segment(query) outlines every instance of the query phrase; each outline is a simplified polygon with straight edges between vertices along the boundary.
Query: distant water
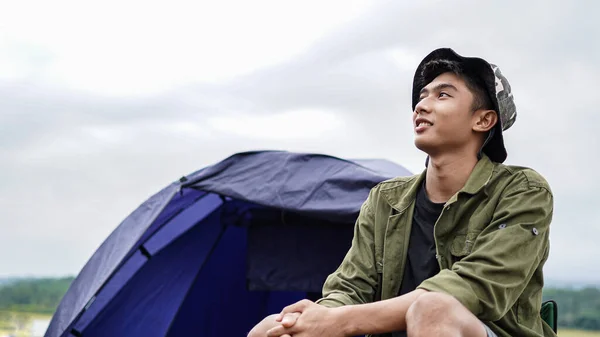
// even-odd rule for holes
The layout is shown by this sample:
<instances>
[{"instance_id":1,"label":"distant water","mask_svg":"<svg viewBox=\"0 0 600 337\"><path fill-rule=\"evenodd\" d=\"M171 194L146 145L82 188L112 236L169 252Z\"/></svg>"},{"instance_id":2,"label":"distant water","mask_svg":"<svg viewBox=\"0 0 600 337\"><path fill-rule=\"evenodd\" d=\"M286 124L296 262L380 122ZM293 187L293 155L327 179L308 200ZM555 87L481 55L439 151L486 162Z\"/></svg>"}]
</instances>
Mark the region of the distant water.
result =
<instances>
[{"instance_id":1,"label":"distant water","mask_svg":"<svg viewBox=\"0 0 600 337\"><path fill-rule=\"evenodd\" d=\"M50 321L50 319L34 319L32 320L31 329L31 336L29 337L43 337L49 325Z\"/></svg>"}]
</instances>

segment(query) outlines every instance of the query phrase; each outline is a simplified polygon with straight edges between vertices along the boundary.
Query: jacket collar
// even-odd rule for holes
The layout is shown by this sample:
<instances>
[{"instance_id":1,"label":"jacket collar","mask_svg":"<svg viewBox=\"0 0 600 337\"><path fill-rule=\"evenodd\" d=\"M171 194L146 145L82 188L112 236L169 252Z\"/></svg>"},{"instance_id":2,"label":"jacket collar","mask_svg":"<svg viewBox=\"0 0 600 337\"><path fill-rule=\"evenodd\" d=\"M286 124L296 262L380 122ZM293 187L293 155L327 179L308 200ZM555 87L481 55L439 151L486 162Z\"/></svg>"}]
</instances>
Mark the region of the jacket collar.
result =
<instances>
[{"instance_id":1,"label":"jacket collar","mask_svg":"<svg viewBox=\"0 0 600 337\"><path fill-rule=\"evenodd\" d=\"M426 171L423 171L421 174L413 176L407 179L398 179L391 184L382 188L381 193L384 198L397 212L402 213L414 202L418 189L425 178Z\"/></svg>"},{"instance_id":2,"label":"jacket collar","mask_svg":"<svg viewBox=\"0 0 600 337\"><path fill-rule=\"evenodd\" d=\"M426 169L423 172L408 179L398 180L390 186L382 189L381 192L386 201L397 211L401 213L405 211L414 201L418 190L426 175ZM486 155L482 155L481 159L478 161L464 186L453 196L448 200L447 204L454 203L457 199L459 194L464 193L472 195L476 194L484 188L490 180L494 171L495 165Z\"/></svg>"},{"instance_id":3,"label":"jacket collar","mask_svg":"<svg viewBox=\"0 0 600 337\"><path fill-rule=\"evenodd\" d=\"M481 189L487 185L491 178L495 167L495 164L490 159L487 155L482 155L482 157L477 163L466 183L463 187L459 192L467 193L473 195L478 193Z\"/></svg>"}]
</instances>

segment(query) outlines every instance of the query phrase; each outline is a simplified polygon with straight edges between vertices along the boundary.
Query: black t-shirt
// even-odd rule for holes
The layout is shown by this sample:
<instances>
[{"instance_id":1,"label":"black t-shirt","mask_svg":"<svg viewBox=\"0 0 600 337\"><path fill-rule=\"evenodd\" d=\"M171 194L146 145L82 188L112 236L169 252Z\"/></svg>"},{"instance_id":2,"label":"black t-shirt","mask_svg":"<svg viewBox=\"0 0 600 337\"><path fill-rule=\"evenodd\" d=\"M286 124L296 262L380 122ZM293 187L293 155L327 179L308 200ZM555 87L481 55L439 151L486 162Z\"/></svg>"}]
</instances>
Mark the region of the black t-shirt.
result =
<instances>
[{"instance_id":1,"label":"black t-shirt","mask_svg":"<svg viewBox=\"0 0 600 337\"><path fill-rule=\"evenodd\" d=\"M400 290L399 295L403 295L412 291L425 280L437 274L440 270L436 258L436 254L434 236L434 226L442 211L445 203L433 203L427 196L425 188L425 183L424 181L417 193L409 244L406 264ZM406 337L406 331L393 333L392 337Z\"/></svg>"},{"instance_id":2,"label":"black t-shirt","mask_svg":"<svg viewBox=\"0 0 600 337\"><path fill-rule=\"evenodd\" d=\"M442 211L445 203L433 203L427 196L425 188L425 183L424 181L417 193L409 244L407 259L402 282L399 295L402 295L412 291L425 280L435 275L439 272L439 266L436 259L436 254L434 236L434 226Z\"/></svg>"}]
</instances>

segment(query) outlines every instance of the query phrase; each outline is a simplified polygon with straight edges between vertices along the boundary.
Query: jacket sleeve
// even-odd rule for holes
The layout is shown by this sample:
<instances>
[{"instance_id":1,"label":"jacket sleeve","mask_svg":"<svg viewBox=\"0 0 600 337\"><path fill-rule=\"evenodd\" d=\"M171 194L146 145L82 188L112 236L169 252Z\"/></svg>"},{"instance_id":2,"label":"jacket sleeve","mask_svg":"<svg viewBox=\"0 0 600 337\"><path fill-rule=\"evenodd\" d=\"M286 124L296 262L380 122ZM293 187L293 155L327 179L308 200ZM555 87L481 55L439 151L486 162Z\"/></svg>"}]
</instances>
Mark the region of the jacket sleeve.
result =
<instances>
[{"instance_id":1,"label":"jacket sleeve","mask_svg":"<svg viewBox=\"0 0 600 337\"><path fill-rule=\"evenodd\" d=\"M483 321L497 321L505 315L516 302L538 267L547 258L549 243L549 229L553 212L553 197L548 185L539 175L521 173L503 191L490 223L475 240L472 252L448 269L444 269L435 276L423 282L418 288L430 291L444 292L455 297L476 316Z\"/></svg>"},{"instance_id":2,"label":"jacket sleeve","mask_svg":"<svg viewBox=\"0 0 600 337\"><path fill-rule=\"evenodd\" d=\"M328 307L336 307L345 305L360 304L373 301L375 289L378 281L375 263L374 250L374 214L371 207L373 191L371 191L368 199L363 203L354 227L354 234L351 246L337 270L328 276L323 287L323 297L315 303Z\"/></svg>"}]
</instances>

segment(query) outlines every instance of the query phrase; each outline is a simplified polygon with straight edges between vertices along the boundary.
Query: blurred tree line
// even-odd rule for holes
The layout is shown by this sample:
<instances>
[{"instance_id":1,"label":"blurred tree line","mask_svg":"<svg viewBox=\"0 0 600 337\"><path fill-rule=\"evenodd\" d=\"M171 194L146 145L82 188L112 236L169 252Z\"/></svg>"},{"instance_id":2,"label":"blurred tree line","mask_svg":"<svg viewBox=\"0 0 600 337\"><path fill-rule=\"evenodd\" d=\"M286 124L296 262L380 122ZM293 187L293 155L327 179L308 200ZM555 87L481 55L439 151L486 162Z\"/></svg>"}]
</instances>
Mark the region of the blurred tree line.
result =
<instances>
[{"instance_id":1,"label":"blurred tree line","mask_svg":"<svg viewBox=\"0 0 600 337\"><path fill-rule=\"evenodd\" d=\"M574 328L588 330L600 330L600 288L588 287L580 289L566 289L552 288L544 289L543 296L544 300L553 300L557 302L558 308L558 324L559 328Z\"/></svg>"},{"instance_id":2,"label":"blurred tree line","mask_svg":"<svg viewBox=\"0 0 600 337\"><path fill-rule=\"evenodd\" d=\"M64 278L24 279L7 284L0 287L0 310L9 311L18 311L38 313L47 313L52 314L58 305L74 278L72 277L66 277Z\"/></svg>"}]
</instances>

